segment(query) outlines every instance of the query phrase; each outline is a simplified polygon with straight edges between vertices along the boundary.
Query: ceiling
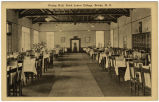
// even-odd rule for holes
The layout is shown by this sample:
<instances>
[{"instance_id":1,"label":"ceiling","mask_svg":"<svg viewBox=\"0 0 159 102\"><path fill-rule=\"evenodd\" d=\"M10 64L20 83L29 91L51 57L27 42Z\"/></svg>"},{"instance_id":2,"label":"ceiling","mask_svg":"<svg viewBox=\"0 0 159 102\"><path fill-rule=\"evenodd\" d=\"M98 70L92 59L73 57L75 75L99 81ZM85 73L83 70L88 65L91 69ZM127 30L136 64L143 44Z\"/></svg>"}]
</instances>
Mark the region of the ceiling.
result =
<instances>
[{"instance_id":1,"label":"ceiling","mask_svg":"<svg viewBox=\"0 0 159 102\"><path fill-rule=\"evenodd\" d=\"M16 9L16 12L17 10L19 14L19 18L27 17L28 18L32 20L32 23L38 23L51 22L55 22L72 23L104 23L117 22L117 18L119 18L121 16L130 16L130 9Z\"/></svg>"}]
</instances>

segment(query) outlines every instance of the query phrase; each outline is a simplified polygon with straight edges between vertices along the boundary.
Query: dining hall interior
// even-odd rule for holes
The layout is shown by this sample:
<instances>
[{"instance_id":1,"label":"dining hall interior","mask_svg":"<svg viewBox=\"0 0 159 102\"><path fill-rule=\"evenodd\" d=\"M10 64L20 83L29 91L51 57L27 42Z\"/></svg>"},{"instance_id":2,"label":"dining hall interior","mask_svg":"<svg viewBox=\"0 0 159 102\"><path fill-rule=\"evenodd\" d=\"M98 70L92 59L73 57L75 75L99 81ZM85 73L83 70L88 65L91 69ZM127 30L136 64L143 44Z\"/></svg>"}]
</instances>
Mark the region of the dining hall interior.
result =
<instances>
[{"instance_id":1,"label":"dining hall interior","mask_svg":"<svg viewBox=\"0 0 159 102\"><path fill-rule=\"evenodd\" d=\"M7 97L100 97L123 96L151 96L151 53L151 9L147 8L113 8L73 9L7 9L6 16L6 38L7 68L6 73Z\"/></svg>"}]
</instances>

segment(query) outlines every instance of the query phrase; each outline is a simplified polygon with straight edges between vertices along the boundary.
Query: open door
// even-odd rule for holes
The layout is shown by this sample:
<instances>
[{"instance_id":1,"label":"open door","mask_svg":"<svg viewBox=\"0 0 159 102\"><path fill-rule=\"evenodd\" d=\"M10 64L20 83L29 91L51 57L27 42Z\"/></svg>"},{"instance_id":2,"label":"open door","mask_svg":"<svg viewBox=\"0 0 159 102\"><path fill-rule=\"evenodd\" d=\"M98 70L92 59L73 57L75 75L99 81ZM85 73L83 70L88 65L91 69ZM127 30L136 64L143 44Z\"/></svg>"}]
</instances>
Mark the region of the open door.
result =
<instances>
[{"instance_id":1,"label":"open door","mask_svg":"<svg viewBox=\"0 0 159 102\"><path fill-rule=\"evenodd\" d=\"M72 40L72 48L71 49L73 53L75 53L79 52L79 40Z\"/></svg>"},{"instance_id":2,"label":"open door","mask_svg":"<svg viewBox=\"0 0 159 102\"><path fill-rule=\"evenodd\" d=\"M71 52L76 53L80 52L80 38L78 38L75 36L74 38L70 39L70 48Z\"/></svg>"}]
</instances>

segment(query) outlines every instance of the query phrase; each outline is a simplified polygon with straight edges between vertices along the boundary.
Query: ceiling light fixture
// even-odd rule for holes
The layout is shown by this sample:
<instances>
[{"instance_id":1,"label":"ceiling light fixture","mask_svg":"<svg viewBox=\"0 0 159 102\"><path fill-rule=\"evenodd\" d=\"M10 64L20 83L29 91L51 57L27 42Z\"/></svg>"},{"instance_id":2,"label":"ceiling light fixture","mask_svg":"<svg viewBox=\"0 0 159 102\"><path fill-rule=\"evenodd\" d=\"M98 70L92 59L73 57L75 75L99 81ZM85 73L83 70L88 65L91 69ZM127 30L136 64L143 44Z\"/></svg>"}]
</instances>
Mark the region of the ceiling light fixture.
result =
<instances>
[{"instance_id":1,"label":"ceiling light fixture","mask_svg":"<svg viewBox=\"0 0 159 102\"><path fill-rule=\"evenodd\" d=\"M93 28L96 26L92 25L90 26Z\"/></svg>"},{"instance_id":2,"label":"ceiling light fixture","mask_svg":"<svg viewBox=\"0 0 159 102\"><path fill-rule=\"evenodd\" d=\"M46 18L45 17L45 21L50 22L52 19L50 16Z\"/></svg>"},{"instance_id":3,"label":"ceiling light fixture","mask_svg":"<svg viewBox=\"0 0 159 102\"><path fill-rule=\"evenodd\" d=\"M104 16L100 15L98 16L97 17L98 20L103 20L104 18Z\"/></svg>"}]
</instances>

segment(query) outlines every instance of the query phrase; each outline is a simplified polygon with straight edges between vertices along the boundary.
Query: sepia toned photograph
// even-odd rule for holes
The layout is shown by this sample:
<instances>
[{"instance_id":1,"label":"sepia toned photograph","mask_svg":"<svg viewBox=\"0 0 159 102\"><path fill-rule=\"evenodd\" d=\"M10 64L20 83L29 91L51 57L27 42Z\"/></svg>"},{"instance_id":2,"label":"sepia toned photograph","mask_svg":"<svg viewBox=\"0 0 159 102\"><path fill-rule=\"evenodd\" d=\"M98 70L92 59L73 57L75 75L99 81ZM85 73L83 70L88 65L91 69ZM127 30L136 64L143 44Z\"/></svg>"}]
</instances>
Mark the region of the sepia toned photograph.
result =
<instances>
[{"instance_id":1,"label":"sepia toned photograph","mask_svg":"<svg viewBox=\"0 0 159 102\"><path fill-rule=\"evenodd\" d=\"M3 90L5 98L27 98L31 97L35 98L46 97L74 97L78 98L83 97L96 97L113 98L117 97L138 98L142 97L146 99L158 95L152 91L159 87L152 87L154 82L157 82L157 78L152 76L157 74L157 69L155 61L152 56L158 53L152 51L154 41L152 37L158 34L151 33L157 31L153 29L152 24L153 17L152 8L148 7L137 7L133 6L127 7L114 7L112 3L91 4L87 3L87 5L78 4L70 4L65 5L64 3L55 5L57 3L53 3L48 5L48 7L34 8L34 6L30 6L26 8L19 7L13 8L6 7L4 10L5 14L5 26L4 33L1 34L5 36L5 41L2 43L5 49L3 49L5 62L4 63L6 67L2 67L5 73L3 73L5 87ZM82 7L86 6L86 8Z\"/></svg>"}]
</instances>

